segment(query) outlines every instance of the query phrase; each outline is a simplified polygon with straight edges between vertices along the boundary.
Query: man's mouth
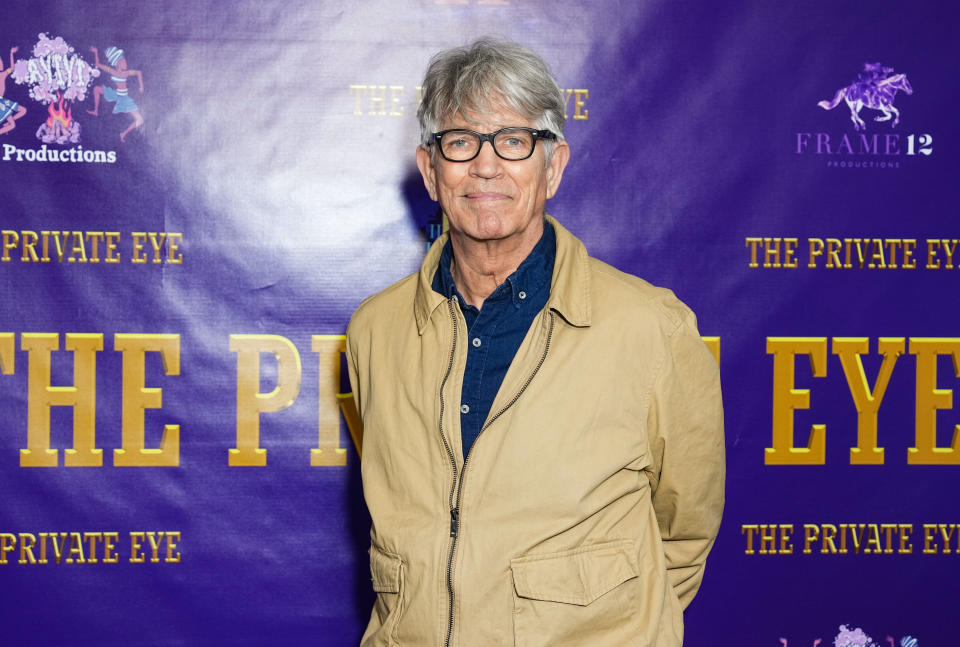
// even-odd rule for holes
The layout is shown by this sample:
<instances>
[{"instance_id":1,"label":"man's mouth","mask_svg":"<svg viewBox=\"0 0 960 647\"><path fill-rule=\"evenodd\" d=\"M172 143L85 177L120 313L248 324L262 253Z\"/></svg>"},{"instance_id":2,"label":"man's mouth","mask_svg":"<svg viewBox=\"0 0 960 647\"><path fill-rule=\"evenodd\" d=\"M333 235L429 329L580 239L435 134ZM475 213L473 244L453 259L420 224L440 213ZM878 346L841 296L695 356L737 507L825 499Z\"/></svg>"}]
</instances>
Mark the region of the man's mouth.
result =
<instances>
[{"instance_id":1,"label":"man's mouth","mask_svg":"<svg viewBox=\"0 0 960 647\"><path fill-rule=\"evenodd\" d=\"M493 192L471 192L464 195L466 198L472 201L483 201L502 200L509 199L509 196L505 194Z\"/></svg>"}]
</instances>

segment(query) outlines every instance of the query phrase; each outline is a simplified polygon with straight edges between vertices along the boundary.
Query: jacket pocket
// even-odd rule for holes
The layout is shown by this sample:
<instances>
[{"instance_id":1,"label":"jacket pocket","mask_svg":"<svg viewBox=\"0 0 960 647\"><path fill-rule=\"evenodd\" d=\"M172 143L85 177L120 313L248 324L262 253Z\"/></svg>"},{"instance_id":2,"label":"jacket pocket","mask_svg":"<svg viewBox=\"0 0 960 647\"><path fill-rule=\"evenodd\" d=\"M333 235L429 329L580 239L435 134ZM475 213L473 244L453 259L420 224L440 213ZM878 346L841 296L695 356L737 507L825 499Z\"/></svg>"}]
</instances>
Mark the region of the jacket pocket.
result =
<instances>
[{"instance_id":1,"label":"jacket pocket","mask_svg":"<svg viewBox=\"0 0 960 647\"><path fill-rule=\"evenodd\" d=\"M377 595L371 620L362 644L365 647L395 645L396 627L403 609L404 577L404 565L400 556L383 550L372 544L369 552L372 586Z\"/></svg>"},{"instance_id":2,"label":"jacket pocket","mask_svg":"<svg viewBox=\"0 0 960 647\"><path fill-rule=\"evenodd\" d=\"M510 560L515 592L514 607L514 631L516 645L526 647L537 645L632 645L640 632L632 627L642 592L640 585L636 541L627 539L611 541L556 553L529 555Z\"/></svg>"}]
</instances>

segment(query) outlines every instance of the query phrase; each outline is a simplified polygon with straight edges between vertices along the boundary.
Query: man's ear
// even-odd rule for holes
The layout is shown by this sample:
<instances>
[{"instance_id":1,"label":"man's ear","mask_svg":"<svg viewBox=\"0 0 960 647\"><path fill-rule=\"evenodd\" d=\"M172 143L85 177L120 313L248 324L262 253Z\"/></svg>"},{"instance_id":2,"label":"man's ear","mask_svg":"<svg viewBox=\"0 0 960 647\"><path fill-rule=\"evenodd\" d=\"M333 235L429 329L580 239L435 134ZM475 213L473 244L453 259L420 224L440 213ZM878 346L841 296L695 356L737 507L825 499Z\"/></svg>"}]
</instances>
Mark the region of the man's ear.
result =
<instances>
[{"instance_id":1,"label":"man's ear","mask_svg":"<svg viewBox=\"0 0 960 647\"><path fill-rule=\"evenodd\" d=\"M547 186L546 197L548 199L553 198L559 187L562 176L570 157L570 150L568 144L564 141L554 143L552 155L546 171Z\"/></svg>"},{"instance_id":2,"label":"man's ear","mask_svg":"<svg viewBox=\"0 0 960 647\"><path fill-rule=\"evenodd\" d=\"M435 180L436 170L433 163L431 152L425 147L421 145L417 147L416 156L417 165L423 178L424 184L432 200L438 201L438 196L436 190L436 184Z\"/></svg>"}]
</instances>

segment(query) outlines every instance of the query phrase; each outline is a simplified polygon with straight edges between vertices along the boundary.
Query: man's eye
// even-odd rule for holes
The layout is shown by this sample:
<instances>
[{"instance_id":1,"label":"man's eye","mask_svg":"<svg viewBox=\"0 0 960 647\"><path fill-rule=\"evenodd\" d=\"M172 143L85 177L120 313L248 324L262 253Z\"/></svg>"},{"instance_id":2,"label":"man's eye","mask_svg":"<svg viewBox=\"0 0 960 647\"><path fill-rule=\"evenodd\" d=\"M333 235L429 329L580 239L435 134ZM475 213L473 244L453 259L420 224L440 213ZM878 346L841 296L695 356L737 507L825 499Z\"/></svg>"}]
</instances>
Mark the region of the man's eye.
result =
<instances>
[{"instance_id":1,"label":"man's eye","mask_svg":"<svg viewBox=\"0 0 960 647\"><path fill-rule=\"evenodd\" d=\"M516 137L511 137L506 140L506 145L510 147L518 147L523 143L520 139Z\"/></svg>"}]
</instances>

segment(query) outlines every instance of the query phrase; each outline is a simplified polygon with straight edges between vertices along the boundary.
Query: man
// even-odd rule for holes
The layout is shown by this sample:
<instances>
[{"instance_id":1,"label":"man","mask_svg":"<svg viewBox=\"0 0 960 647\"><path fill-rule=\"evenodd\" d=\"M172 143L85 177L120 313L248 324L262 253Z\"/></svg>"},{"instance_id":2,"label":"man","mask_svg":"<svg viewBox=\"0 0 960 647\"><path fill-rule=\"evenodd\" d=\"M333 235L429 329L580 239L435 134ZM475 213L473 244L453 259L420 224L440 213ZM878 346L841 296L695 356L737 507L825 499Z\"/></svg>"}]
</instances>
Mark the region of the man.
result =
<instances>
[{"instance_id":1,"label":"man","mask_svg":"<svg viewBox=\"0 0 960 647\"><path fill-rule=\"evenodd\" d=\"M588 257L584 245L544 212L545 201L556 193L571 152L563 138L564 104L560 90L537 54L514 44L484 40L435 55L426 74L419 113L423 141L415 156L427 190L443 208L450 230L432 246L419 271L366 301L354 315L346 335L351 379L364 424L362 473L365 496L372 519L370 558L373 587L378 596L362 645L461 646L526 645L631 645L669 647L682 643L682 610L696 594L724 503L722 418L717 364L700 339L693 314L670 293Z\"/></svg>"}]
</instances>

